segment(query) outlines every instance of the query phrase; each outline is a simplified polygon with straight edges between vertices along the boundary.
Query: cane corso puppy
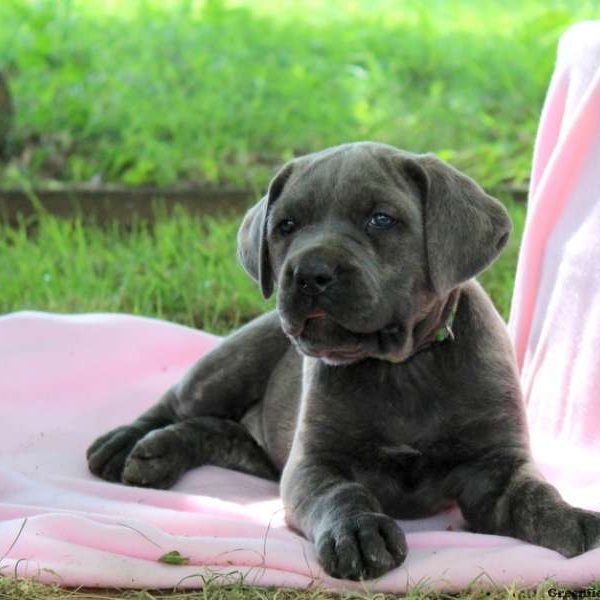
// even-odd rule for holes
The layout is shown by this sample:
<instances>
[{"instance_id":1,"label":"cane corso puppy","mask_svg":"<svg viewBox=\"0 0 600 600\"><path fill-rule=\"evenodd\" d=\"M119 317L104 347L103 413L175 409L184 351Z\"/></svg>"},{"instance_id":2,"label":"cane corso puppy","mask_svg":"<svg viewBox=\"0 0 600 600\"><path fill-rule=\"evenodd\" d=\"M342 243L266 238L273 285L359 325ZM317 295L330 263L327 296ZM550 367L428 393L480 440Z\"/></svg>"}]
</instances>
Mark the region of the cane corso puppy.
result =
<instances>
[{"instance_id":1,"label":"cane corso puppy","mask_svg":"<svg viewBox=\"0 0 600 600\"><path fill-rule=\"evenodd\" d=\"M288 524L314 541L321 566L335 578L374 578L403 563L407 552L405 537L394 518L427 517L457 502L472 531L512 536L573 556L599 545L600 514L571 507L538 475L530 457L522 398L511 344L500 316L474 277L496 258L508 240L511 224L506 209L469 178L431 154L411 154L386 145L366 142L346 144L290 161L272 180L267 194L247 213L239 231L239 256L244 267L269 298L277 283L277 310L260 317L225 339L219 347L202 357L186 376L138 419L100 437L88 450L89 469L101 478L133 485L168 488L189 468L210 464L280 480Z\"/></svg>"}]
</instances>

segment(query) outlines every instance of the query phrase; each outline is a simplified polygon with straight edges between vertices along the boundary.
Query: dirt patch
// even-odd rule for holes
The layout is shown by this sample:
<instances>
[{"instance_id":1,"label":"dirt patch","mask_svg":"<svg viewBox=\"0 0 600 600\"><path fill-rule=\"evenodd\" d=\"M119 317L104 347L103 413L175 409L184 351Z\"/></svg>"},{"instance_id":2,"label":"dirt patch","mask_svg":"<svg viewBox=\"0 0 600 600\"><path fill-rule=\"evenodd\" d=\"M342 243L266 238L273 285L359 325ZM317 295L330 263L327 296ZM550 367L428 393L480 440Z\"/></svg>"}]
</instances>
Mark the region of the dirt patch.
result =
<instances>
[{"instance_id":1,"label":"dirt patch","mask_svg":"<svg viewBox=\"0 0 600 600\"><path fill-rule=\"evenodd\" d=\"M152 221L159 215L172 213L177 207L191 213L206 215L241 214L258 196L250 190L201 188L175 189L145 188L128 188L114 187L98 189L82 186L72 186L67 189L26 191L18 190L0 190L0 219L10 223L16 223L19 217L34 217L40 214L49 214L68 218L79 216L85 221L100 223L109 222L129 223L137 219Z\"/></svg>"},{"instance_id":2,"label":"dirt patch","mask_svg":"<svg viewBox=\"0 0 600 600\"><path fill-rule=\"evenodd\" d=\"M2 157L6 147L8 135L12 123L13 111L13 106L7 82L0 71L0 157Z\"/></svg>"}]
</instances>

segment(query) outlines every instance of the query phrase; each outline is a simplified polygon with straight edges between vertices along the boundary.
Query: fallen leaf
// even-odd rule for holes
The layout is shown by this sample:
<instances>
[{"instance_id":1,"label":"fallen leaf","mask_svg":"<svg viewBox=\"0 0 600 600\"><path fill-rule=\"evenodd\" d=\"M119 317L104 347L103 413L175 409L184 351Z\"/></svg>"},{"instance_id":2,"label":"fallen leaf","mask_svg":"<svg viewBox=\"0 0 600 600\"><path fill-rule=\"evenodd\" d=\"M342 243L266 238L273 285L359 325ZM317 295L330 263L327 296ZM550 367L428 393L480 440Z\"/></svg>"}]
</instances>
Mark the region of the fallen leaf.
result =
<instances>
[{"instance_id":1,"label":"fallen leaf","mask_svg":"<svg viewBox=\"0 0 600 600\"><path fill-rule=\"evenodd\" d=\"M190 561L189 557L182 556L179 551L175 550L167 553L161 556L158 561L166 564L179 565L187 565Z\"/></svg>"}]
</instances>

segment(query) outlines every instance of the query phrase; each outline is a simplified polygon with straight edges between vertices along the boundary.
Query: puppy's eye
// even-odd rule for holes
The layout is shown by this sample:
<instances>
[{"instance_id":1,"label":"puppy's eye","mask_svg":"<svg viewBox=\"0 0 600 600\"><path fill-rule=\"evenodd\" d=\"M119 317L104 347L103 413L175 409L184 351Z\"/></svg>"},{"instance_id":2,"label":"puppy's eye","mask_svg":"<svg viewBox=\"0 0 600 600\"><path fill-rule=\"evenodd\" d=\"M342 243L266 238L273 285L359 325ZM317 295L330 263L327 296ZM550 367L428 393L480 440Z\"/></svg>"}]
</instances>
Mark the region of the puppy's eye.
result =
<instances>
[{"instance_id":1,"label":"puppy's eye","mask_svg":"<svg viewBox=\"0 0 600 600\"><path fill-rule=\"evenodd\" d=\"M289 218L285 218L278 223L276 227L277 231L283 236L291 234L296 228L297 224L293 219Z\"/></svg>"},{"instance_id":2,"label":"puppy's eye","mask_svg":"<svg viewBox=\"0 0 600 600\"><path fill-rule=\"evenodd\" d=\"M368 227L373 227L379 229L389 229L394 226L397 222L397 220L390 216L384 213L379 212L373 214L370 218L368 222Z\"/></svg>"}]
</instances>

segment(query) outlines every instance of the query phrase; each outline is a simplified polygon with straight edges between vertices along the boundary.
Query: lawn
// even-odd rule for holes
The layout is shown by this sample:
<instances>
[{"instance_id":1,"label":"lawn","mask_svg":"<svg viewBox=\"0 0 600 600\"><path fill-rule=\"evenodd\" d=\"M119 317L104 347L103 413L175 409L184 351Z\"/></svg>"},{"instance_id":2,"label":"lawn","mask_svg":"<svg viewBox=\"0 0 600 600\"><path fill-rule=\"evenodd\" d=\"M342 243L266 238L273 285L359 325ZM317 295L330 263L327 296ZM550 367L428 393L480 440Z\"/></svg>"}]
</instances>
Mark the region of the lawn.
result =
<instances>
[{"instance_id":1,"label":"lawn","mask_svg":"<svg viewBox=\"0 0 600 600\"><path fill-rule=\"evenodd\" d=\"M275 4L261 0L162 1L4 0L0 5L0 69L8 76L16 115L8 142L9 157L0 167L0 187L57 187L77 183L172 186L225 184L263 190L277 165L294 155L352 139L374 138L416 151L434 151L480 181L508 205L516 225L511 247L483 280L503 315L507 317L524 208L501 189L526 183L538 116L553 64L558 36L570 22L591 16L600 3L583 1L507 2L355 0L351 2L303 0ZM26 308L62 311L109 310L154 315L223 333L264 310L266 305L236 263L233 241L236 224L231 219L211 220L181 215L150 228L141 223L131 229L104 222L95 227L46 217L15 229L0 225L1 312Z\"/></svg>"},{"instance_id":2,"label":"lawn","mask_svg":"<svg viewBox=\"0 0 600 600\"><path fill-rule=\"evenodd\" d=\"M554 61L557 38L570 23L597 15L600 1L434 0L283 0L204 0L1 0L0 5L0 70L8 77L16 114L8 142L8 155L0 166L0 188L67 187L74 183L165 186L226 185L263 191L275 167L292 156L344 141L373 138L415 151L434 151L478 180L507 205L516 227L507 251L481 279L503 316L507 318L526 206L506 190L527 183L537 122ZM62 312L119 311L158 317L224 334L270 307L236 261L234 240L239 219L199 217L180 212L170 219L159 216L153 226L140 221L127 226L109 222L89 224L80 219L58 219L42 211L16 226L0 222L0 314L24 308ZM195 597L324 600L327 594L241 588L224 592L210 587ZM0 579L0 598L66 597L66 592ZM499 590L492 598L523 598L519 589ZM546 584L530 594L533 599L546 597ZM155 596L139 591L126 596L149 600Z\"/></svg>"},{"instance_id":3,"label":"lawn","mask_svg":"<svg viewBox=\"0 0 600 600\"><path fill-rule=\"evenodd\" d=\"M253 588L242 586L221 587L210 584L198 592L155 592L129 590L120 592L101 590L65 590L55 587L44 586L28 581L14 581L0 578L0 599L5 600L112 600L116 598L131 600L393 600L399 596L380 593L354 593L338 594L316 589L306 592L300 592L291 589ZM515 585L495 593L474 587L463 594L453 596L442 594L433 594L425 589L417 590L406 596L407 600L460 600L464 599L475 600L545 600L550 597L547 591L552 588L564 592L561 588L557 588L551 581L547 581L534 590L528 590ZM597 597L600 592L600 585L589 589L589 597Z\"/></svg>"},{"instance_id":4,"label":"lawn","mask_svg":"<svg viewBox=\"0 0 600 600\"><path fill-rule=\"evenodd\" d=\"M416 151L436 151L489 187L504 182L524 182L529 170L532 143L560 32L571 22L598 15L599 1L577 0L522 1L418 0L290 0L278 3L261 0L128 0L3 0L0 4L0 69L6 73L13 93L16 117L9 143L11 161L0 173L0 186L14 186L24 179L47 185L77 181L170 185L189 183L232 184L262 188L276 164L294 155L352 139L377 139Z\"/></svg>"}]
</instances>

